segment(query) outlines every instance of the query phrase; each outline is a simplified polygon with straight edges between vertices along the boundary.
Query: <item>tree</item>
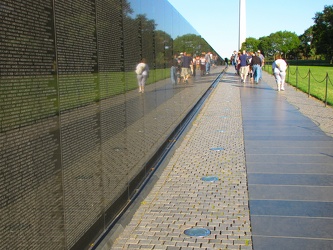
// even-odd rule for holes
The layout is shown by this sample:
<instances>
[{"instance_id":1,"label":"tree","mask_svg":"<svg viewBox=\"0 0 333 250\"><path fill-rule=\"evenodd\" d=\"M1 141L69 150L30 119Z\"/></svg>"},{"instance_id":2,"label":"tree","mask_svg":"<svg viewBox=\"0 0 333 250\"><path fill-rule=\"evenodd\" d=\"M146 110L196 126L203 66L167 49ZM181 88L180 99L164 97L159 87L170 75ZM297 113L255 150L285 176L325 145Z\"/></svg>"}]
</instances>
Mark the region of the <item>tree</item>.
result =
<instances>
[{"instance_id":1,"label":"tree","mask_svg":"<svg viewBox=\"0 0 333 250\"><path fill-rule=\"evenodd\" d=\"M272 58L274 54L279 52L279 53L283 54L286 59L287 55L288 54L292 54L292 52L296 49L297 49L300 44L300 40L296 34L288 31L280 31L271 34L267 37L263 37L259 38L260 42L259 46L257 47L262 51L263 51L266 57Z\"/></svg>"},{"instance_id":2,"label":"tree","mask_svg":"<svg viewBox=\"0 0 333 250\"><path fill-rule=\"evenodd\" d=\"M247 51L254 52L258 50L260 42L261 41L255 38L249 37L250 38L246 38L245 42L243 42L241 50L245 50Z\"/></svg>"},{"instance_id":3,"label":"tree","mask_svg":"<svg viewBox=\"0 0 333 250\"><path fill-rule=\"evenodd\" d=\"M299 55L300 53L301 58L305 58L304 57L307 59L310 57L315 55L315 53L314 49L310 48L313 46L311 46L313 38L313 27L309 27L302 35L299 36L300 41L300 45L297 51L298 53Z\"/></svg>"},{"instance_id":4,"label":"tree","mask_svg":"<svg viewBox=\"0 0 333 250\"><path fill-rule=\"evenodd\" d=\"M263 37L259 38L260 44L259 42L258 48L261 52L267 59L269 58L273 58L274 52L271 47L271 42L270 37L266 36L267 37Z\"/></svg>"},{"instance_id":5,"label":"tree","mask_svg":"<svg viewBox=\"0 0 333 250\"><path fill-rule=\"evenodd\" d=\"M333 57L333 5L331 6L325 6L323 12L318 12L316 13L314 19L313 17L315 24L313 27L313 45L315 48L318 54L322 54L324 55L326 59L330 60L330 61L332 65Z\"/></svg>"},{"instance_id":6,"label":"tree","mask_svg":"<svg viewBox=\"0 0 333 250\"><path fill-rule=\"evenodd\" d=\"M277 52L281 53L285 55L285 59L289 53L295 49L300 45L300 41L298 37L295 33L287 31L278 31L278 32L271 34L270 37L272 42L272 46L275 53Z\"/></svg>"}]
</instances>

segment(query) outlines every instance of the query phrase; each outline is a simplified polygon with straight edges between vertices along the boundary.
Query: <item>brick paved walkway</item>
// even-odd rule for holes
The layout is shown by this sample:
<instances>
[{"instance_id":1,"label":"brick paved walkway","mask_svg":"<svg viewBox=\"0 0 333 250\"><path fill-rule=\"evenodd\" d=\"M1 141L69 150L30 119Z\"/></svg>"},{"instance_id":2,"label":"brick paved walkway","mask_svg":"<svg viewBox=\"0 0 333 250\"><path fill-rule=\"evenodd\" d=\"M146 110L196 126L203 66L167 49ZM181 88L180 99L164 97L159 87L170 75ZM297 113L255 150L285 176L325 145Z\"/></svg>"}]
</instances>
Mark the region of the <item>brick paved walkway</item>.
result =
<instances>
[{"instance_id":1,"label":"brick paved walkway","mask_svg":"<svg viewBox=\"0 0 333 250\"><path fill-rule=\"evenodd\" d=\"M147 188L97 249L102 250L117 249L215 249L311 249L303 247L323 246L325 250L333 248L332 234L316 229L321 234L314 239L312 229L297 228L292 232L288 224L277 225L279 221L293 220L301 225L305 221L303 212L294 206L301 201L300 206L308 206L317 220L311 219L316 227L324 226L323 231L333 229L330 223L333 216L326 219L323 225L320 217L324 215L315 212L333 208L333 198L330 194L333 189L333 178L332 146L333 109L319 102L288 86L285 92L274 92L275 85L273 77L264 72L264 82L258 85L242 84L230 66L228 70L207 100L197 117L192 121L192 125L177 144L173 155L158 169ZM288 123L291 116L281 114L278 119L286 126L293 129L289 133L301 133L291 139L294 134L281 134L285 129L277 131L275 126L272 130L269 115L269 98L276 98L276 102L282 104L283 112L289 114L296 111L287 103L292 104L295 108L308 117L325 132L328 137L321 135L319 131L315 131L307 138L299 121L311 126L303 115L297 115L296 125ZM187 236L184 231L190 228L204 228L210 230L210 235L203 237ZM254 98L264 94L264 108L252 117L249 108L250 104L259 103ZM301 161L312 150L317 141L324 145L305 160L314 162L312 166ZM296 173L304 177L304 171L313 174L301 184L298 179L292 179ZM252 121L258 121L266 127L255 130L251 127ZM326 175L326 186L322 187L316 177ZM216 182L204 182L201 177L218 177ZM299 190L308 190L313 201L306 201L307 193L299 193ZM312 148L297 145L305 140L309 141ZM281 211L281 204L292 205L286 212ZM275 158L268 152L271 147L280 157ZM325 202L315 197L313 193L320 194ZM265 190L275 190L281 193L265 193ZM250 216L256 225L251 227ZM283 178L281 184L276 177ZM278 226L268 225L270 221ZM303 230L297 237L296 232ZM280 135L274 137L274 131ZM275 212L272 204L278 208ZM244 135L244 118L246 123Z\"/></svg>"}]
</instances>

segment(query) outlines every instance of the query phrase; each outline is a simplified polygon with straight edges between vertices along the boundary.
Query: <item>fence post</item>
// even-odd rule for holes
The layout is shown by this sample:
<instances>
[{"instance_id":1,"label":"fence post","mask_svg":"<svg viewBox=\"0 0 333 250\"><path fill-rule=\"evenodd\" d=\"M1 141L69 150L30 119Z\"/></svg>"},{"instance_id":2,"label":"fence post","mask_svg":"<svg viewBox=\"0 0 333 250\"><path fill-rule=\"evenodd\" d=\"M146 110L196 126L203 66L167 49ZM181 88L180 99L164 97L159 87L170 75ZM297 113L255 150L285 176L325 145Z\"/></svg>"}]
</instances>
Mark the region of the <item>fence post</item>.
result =
<instances>
[{"instance_id":1,"label":"fence post","mask_svg":"<svg viewBox=\"0 0 333 250\"><path fill-rule=\"evenodd\" d=\"M326 74L326 82L325 97L325 108L327 105L328 91L328 71Z\"/></svg>"},{"instance_id":2,"label":"fence post","mask_svg":"<svg viewBox=\"0 0 333 250\"><path fill-rule=\"evenodd\" d=\"M298 89L298 65L296 68L296 92Z\"/></svg>"},{"instance_id":3,"label":"fence post","mask_svg":"<svg viewBox=\"0 0 333 250\"><path fill-rule=\"evenodd\" d=\"M310 79L311 75L310 68L308 74L309 74L308 83L308 97L310 97Z\"/></svg>"}]
</instances>

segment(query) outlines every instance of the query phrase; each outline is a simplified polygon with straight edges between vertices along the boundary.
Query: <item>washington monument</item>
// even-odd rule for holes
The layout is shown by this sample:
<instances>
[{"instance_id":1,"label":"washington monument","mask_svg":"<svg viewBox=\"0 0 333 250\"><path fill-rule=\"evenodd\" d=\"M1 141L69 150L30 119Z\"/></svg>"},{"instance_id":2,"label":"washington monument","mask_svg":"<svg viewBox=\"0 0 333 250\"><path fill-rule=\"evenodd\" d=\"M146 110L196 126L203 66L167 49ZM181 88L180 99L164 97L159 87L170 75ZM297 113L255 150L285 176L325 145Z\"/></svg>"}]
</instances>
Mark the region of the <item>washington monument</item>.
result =
<instances>
[{"instance_id":1,"label":"washington monument","mask_svg":"<svg viewBox=\"0 0 333 250\"><path fill-rule=\"evenodd\" d=\"M242 43L245 42L246 38L246 0L239 0L239 41L238 50L240 50L242 46Z\"/></svg>"}]
</instances>

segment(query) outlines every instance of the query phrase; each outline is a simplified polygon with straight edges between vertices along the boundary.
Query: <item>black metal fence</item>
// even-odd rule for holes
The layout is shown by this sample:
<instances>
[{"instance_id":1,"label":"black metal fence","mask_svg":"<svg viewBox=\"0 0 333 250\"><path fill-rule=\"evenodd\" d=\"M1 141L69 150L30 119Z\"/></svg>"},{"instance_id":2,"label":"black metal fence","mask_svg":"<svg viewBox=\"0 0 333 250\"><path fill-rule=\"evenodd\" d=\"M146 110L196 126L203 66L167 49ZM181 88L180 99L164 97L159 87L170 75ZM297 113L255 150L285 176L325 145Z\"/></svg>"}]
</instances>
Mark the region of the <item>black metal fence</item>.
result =
<instances>
[{"instance_id":1,"label":"black metal fence","mask_svg":"<svg viewBox=\"0 0 333 250\"><path fill-rule=\"evenodd\" d=\"M330 85L332 91L333 89L333 85L328 73L329 72L326 72L326 76L322 79L318 79L312 74L311 69L312 68L309 68L307 73L304 77L299 73L299 69L300 68L296 67L295 72L291 72L290 67L288 69L288 82L290 82L289 77L291 76L289 75L294 75L296 79L296 81L295 86L297 90L299 87L299 78L303 79L301 80L306 80L307 78L308 85L307 83L307 88L306 92L308 95L308 97L310 97L312 93L311 92L311 83L314 84L318 83L320 84L324 83L325 85L324 91L324 95L312 95L314 96L321 100L325 103L326 107L328 103L328 94L329 87ZM332 106L333 102L330 102ZM331 90L332 95L333 97L333 93Z\"/></svg>"},{"instance_id":2,"label":"black metal fence","mask_svg":"<svg viewBox=\"0 0 333 250\"><path fill-rule=\"evenodd\" d=\"M293 66L287 68L287 72L286 81L290 84L303 91L308 94L308 97L312 96L324 102L326 107L329 103L329 105L333 105L333 84L331 80L328 72L323 72L323 78L319 79L313 73L313 69L311 72L311 66L307 70L305 75L304 73L305 71L299 69L299 66ZM271 66L272 62L267 62L264 67L265 71L271 72ZM303 69L306 66L302 66Z\"/></svg>"}]
</instances>

